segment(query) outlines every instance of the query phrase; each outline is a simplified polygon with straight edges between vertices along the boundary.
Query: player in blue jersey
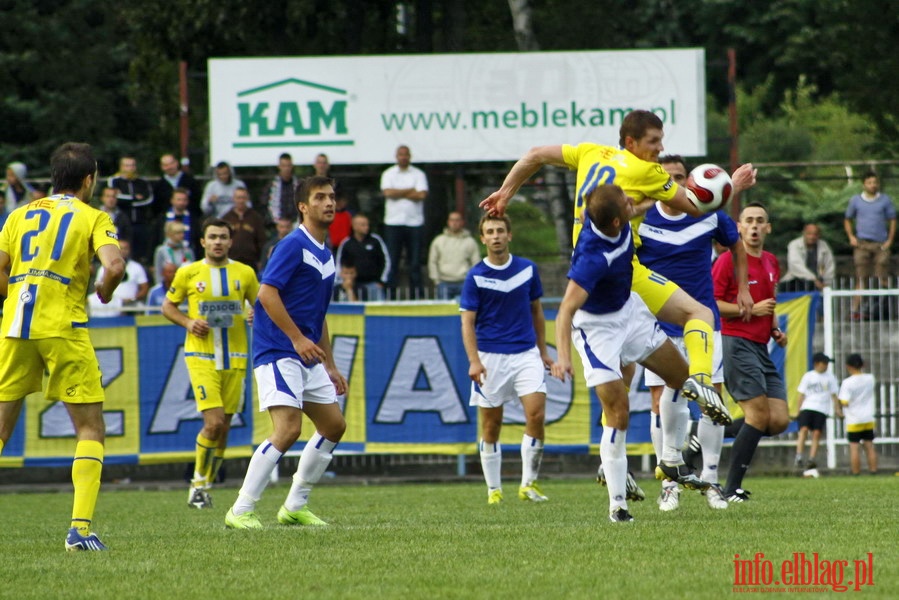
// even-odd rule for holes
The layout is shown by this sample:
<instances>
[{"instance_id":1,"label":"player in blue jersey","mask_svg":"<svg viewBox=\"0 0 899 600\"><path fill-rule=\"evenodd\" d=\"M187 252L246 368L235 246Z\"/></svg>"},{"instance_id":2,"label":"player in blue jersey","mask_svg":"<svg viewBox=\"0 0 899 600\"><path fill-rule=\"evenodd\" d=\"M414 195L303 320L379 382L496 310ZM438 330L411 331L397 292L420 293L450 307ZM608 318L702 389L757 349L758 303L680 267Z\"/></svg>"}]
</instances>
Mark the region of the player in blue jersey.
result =
<instances>
[{"instance_id":1,"label":"player in blue jersey","mask_svg":"<svg viewBox=\"0 0 899 600\"><path fill-rule=\"evenodd\" d=\"M333 451L345 432L346 423L337 401L337 395L346 393L347 382L335 365L325 316L332 296L335 268L333 257L324 242L335 213L334 182L328 177L314 176L301 181L295 196L302 224L275 247L262 278L255 308L253 350L254 369L261 410L268 410L273 426L273 433L255 450L236 501L225 517L226 526L235 529L261 529L262 525L255 512L255 507L281 457L299 438L304 413L314 423L316 430L305 446L286 499L277 515L278 522L285 525L321 526L327 524L308 509L307 502L313 485L319 481L331 460Z\"/></svg>"},{"instance_id":2,"label":"player in blue jersey","mask_svg":"<svg viewBox=\"0 0 899 600\"><path fill-rule=\"evenodd\" d=\"M622 367L637 362L661 375L670 388L680 389L690 373L685 359L665 334L638 294L631 291L634 245L629 220L633 215L633 200L618 186L605 184L596 187L587 197L584 226L579 234L568 275L569 282L556 319L557 360L552 366L552 374L561 379L573 374L571 358L572 337L583 364L586 384L595 388L603 409L603 430L600 449L610 500L610 519L614 522L633 521L626 503L627 483L626 437L629 421L629 404L626 385L622 376ZM663 460L659 466L670 477L693 489L706 489L709 485L688 472L682 462Z\"/></svg>"},{"instance_id":3,"label":"player in blue jersey","mask_svg":"<svg viewBox=\"0 0 899 600\"><path fill-rule=\"evenodd\" d=\"M107 548L90 530L99 491L104 454L105 427L103 415L104 393L99 365L87 329L88 318L85 309L91 261L96 254L104 268L104 275L97 283L96 292L101 302L107 304L125 272L125 262L120 253L116 228L107 214L88 205L97 179L97 163L90 145L70 142L59 147L51 156L50 173L54 195L28 203L12 212L0 233L0 296L6 296L0 328L0 452L9 440L18 419L25 397L44 388L44 400L64 403L75 430L76 443L72 471L74 494L71 524L65 543L66 551L101 551Z\"/></svg>"},{"instance_id":4,"label":"player in blue jersey","mask_svg":"<svg viewBox=\"0 0 899 600\"><path fill-rule=\"evenodd\" d=\"M460 303L463 342L470 363L469 376L472 381L471 405L479 407L482 432L479 449L483 472L488 488L488 504L499 504L503 499L501 480L501 453L499 439L505 403L521 401L526 421L521 445L522 477L518 496L523 501L542 502L548 500L536 483L543 454L546 393L545 372L553 363L546 350L544 314L540 300L543 290L536 265L532 261L509 254L509 245L512 239L511 221L507 216L493 217L485 215L478 224L481 240L487 248L487 257L470 269L464 282Z\"/></svg>"},{"instance_id":5,"label":"player in blue jersey","mask_svg":"<svg viewBox=\"0 0 899 600\"><path fill-rule=\"evenodd\" d=\"M649 206L639 227L642 244L636 251L640 262L653 271L661 274L677 284L692 297L711 310L714 315L714 347L712 381L720 395L723 378L720 316L715 298L711 273L712 241L717 242L733 252L737 279L748 294L746 256L735 222L721 210L698 217L693 217L662 202L648 202ZM651 391L652 401L651 435L657 458L680 452L689 424L690 413L687 405L678 399L678 392L665 386L661 377L651 371L646 371L645 380ZM703 414L697 429L703 457L702 479L713 484L705 493L709 506L715 509L726 509L728 504L718 484L718 466L725 429ZM660 157L661 165L678 185L685 185L688 171L684 159L676 155ZM675 510L679 504L679 489L676 481L664 480L659 501L660 510ZM683 327L661 321L662 328L684 354Z\"/></svg>"}]
</instances>

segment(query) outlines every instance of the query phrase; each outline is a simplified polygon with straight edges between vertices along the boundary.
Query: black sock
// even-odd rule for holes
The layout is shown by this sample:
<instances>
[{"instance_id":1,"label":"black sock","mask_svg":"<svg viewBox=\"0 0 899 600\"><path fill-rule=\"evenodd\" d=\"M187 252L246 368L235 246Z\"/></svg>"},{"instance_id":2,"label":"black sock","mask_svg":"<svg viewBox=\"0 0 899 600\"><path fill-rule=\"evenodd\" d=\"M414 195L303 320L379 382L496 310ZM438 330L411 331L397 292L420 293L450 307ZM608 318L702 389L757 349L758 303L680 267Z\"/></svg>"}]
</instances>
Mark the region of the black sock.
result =
<instances>
[{"instance_id":1,"label":"black sock","mask_svg":"<svg viewBox=\"0 0 899 600\"><path fill-rule=\"evenodd\" d=\"M736 438L745 420L743 417L733 420L732 424L724 427L724 433L725 437L732 438Z\"/></svg>"},{"instance_id":2,"label":"black sock","mask_svg":"<svg viewBox=\"0 0 899 600\"><path fill-rule=\"evenodd\" d=\"M737 489L742 487L742 481L749 466L759 442L763 436L763 432L748 424L744 423L736 437L732 446L730 465L725 492L725 496L734 493Z\"/></svg>"}]
</instances>

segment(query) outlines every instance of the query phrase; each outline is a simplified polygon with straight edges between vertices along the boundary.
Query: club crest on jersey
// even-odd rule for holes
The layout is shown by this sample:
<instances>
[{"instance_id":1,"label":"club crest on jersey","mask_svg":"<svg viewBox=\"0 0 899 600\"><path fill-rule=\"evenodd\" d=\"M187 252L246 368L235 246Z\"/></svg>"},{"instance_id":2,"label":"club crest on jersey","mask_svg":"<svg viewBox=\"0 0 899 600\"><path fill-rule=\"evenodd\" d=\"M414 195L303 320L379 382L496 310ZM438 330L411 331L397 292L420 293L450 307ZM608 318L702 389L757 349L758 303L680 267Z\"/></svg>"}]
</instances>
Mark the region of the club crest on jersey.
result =
<instances>
[{"instance_id":1,"label":"club crest on jersey","mask_svg":"<svg viewBox=\"0 0 899 600\"><path fill-rule=\"evenodd\" d=\"M196 288L198 292L198 293L202 293L205 291L206 287L206 282L201 280L196 283Z\"/></svg>"}]
</instances>

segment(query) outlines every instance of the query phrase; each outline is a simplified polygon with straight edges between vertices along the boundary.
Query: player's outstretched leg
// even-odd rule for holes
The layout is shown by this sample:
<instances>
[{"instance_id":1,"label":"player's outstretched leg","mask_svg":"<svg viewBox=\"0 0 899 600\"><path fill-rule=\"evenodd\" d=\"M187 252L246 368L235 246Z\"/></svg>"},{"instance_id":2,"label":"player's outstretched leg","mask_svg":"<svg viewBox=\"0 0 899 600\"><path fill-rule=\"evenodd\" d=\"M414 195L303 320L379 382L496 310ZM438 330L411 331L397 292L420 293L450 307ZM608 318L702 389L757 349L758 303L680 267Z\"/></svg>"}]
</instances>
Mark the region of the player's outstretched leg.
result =
<instances>
[{"instance_id":1,"label":"player's outstretched leg","mask_svg":"<svg viewBox=\"0 0 899 600\"><path fill-rule=\"evenodd\" d=\"M692 375L684 382L682 390L683 395L689 399L696 402L704 414L708 416L715 423L726 426L732 424L732 419L726 406L718 393L713 387L702 382L700 376Z\"/></svg>"}]
</instances>

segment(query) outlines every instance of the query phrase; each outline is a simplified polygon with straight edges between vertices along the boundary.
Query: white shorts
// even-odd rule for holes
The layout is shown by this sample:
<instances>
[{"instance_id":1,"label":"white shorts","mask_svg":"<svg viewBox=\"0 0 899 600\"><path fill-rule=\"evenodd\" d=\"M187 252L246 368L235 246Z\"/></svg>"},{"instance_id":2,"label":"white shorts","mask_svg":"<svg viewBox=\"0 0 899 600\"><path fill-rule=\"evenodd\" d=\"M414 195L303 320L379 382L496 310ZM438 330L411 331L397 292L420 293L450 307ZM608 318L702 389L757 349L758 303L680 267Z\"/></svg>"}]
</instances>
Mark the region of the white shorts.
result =
<instances>
[{"instance_id":1,"label":"white shorts","mask_svg":"<svg viewBox=\"0 0 899 600\"><path fill-rule=\"evenodd\" d=\"M520 397L535 393L546 393L545 368L537 347L517 354L503 354L478 351L479 357L486 370L485 385L478 385L473 382L471 388L470 405L488 408L500 407L509 402L518 402Z\"/></svg>"},{"instance_id":2,"label":"white shorts","mask_svg":"<svg viewBox=\"0 0 899 600\"><path fill-rule=\"evenodd\" d=\"M715 331L713 335L713 342L712 383L723 383L724 379L723 370L723 352L721 335L720 331ZM661 386L665 384L663 379L653 372L647 369L644 375L646 386ZM684 344L683 337L670 337L672 341L686 359L687 355Z\"/></svg>"},{"instance_id":3,"label":"white shorts","mask_svg":"<svg viewBox=\"0 0 899 600\"><path fill-rule=\"evenodd\" d=\"M661 346L668 338L641 298L635 292L631 292L630 298L618 312L596 315L580 310L575 313L572 323L572 337L583 364L586 384L591 387L622 378L621 367L636 362L641 362Z\"/></svg>"},{"instance_id":4,"label":"white shorts","mask_svg":"<svg viewBox=\"0 0 899 600\"><path fill-rule=\"evenodd\" d=\"M324 366L320 363L310 368L305 367L297 358L281 358L274 362L258 366L254 370L261 412L275 406L288 406L302 409L304 402L328 404L337 402L336 390Z\"/></svg>"}]
</instances>

